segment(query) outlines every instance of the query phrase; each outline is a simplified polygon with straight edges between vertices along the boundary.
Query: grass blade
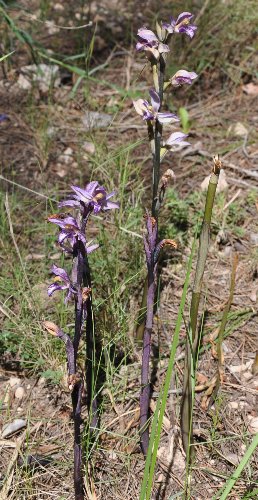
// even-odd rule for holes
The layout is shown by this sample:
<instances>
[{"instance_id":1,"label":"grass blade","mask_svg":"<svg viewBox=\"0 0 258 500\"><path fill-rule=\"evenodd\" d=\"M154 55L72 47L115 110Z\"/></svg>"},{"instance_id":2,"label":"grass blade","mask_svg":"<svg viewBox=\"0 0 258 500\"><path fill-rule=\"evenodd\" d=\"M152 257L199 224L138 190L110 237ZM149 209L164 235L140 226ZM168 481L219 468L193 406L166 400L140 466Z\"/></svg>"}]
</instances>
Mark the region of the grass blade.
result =
<instances>
[{"instance_id":1,"label":"grass blade","mask_svg":"<svg viewBox=\"0 0 258 500\"><path fill-rule=\"evenodd\" d=\"M217 495L212 499L215 500L219 498L221 500L226 500L235 483L239 477L258 445L258 433L254 436L253 440L250 445L238 466L227 482L225 488L219 491Z\"/></svg>"}]
</instances>

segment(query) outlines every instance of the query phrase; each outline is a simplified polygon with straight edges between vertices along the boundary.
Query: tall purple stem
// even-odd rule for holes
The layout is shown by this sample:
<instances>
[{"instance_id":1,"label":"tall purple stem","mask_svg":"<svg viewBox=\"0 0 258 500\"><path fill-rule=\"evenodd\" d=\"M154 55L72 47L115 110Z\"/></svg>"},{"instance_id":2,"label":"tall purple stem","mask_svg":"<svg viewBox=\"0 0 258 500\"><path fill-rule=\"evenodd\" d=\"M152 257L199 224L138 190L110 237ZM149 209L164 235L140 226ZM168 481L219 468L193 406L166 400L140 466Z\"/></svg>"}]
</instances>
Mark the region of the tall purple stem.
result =
<instances>
[{"instance_id":1,"label":"tall purple stem","mask_svg":"<svg viewBox=\"0 0 258 500\"><path fill-rule=\"evenodd\" d=\"M149 366L151 346L151 338L153 326L155 289L155 273L156 267L154 258L157 238L157 225L156 220L147 214L147 220L146 224L147 228L147 238L144 238L144 242L148 275L147 304L146 322L143 339L142 364L141 375L140 415L140 441L142 452L146 457L149 444L149 435L148 422L149 414L150 392L149 370Z\"/></svg>"}]
</instances>

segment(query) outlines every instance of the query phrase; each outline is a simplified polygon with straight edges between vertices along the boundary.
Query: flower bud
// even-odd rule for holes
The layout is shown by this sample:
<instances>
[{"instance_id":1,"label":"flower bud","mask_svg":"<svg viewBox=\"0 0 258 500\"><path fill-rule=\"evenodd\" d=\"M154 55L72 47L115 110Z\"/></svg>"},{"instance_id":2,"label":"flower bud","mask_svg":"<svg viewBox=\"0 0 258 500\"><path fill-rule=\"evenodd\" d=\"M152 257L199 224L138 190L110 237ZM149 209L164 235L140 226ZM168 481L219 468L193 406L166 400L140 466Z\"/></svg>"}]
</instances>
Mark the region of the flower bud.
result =
<instances>
[{"instance_id":1,"label":"flower bud","mask_svg":"<svg viewBox=\"0 0 258 500\"><path fill-rule=\"evenodd\" d=\"M47 333L49 333L54 336L58 336L58 332L59 330L58 326L54 323L50 321L46 321L42 322L43 327L49 332Z\"/></svg>"}]
</instances>

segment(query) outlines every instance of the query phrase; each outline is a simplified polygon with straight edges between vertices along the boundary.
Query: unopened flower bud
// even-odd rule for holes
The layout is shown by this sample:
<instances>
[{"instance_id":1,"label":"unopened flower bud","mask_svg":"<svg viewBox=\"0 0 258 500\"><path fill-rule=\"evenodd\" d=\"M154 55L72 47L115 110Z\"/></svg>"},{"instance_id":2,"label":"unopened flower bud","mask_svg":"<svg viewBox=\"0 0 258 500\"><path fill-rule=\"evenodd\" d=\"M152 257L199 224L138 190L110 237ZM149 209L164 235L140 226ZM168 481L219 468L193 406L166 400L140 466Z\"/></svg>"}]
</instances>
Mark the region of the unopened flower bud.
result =
<instances>
[{"instance_id":1,"label":"unopened flower bud","mask_svg":"<svg viewBox=\"0 0 258 500\"><path fill-rule=\"evenodd\" d=\"M54 323L50 321L45 321L41 324L43 324L43 326L48 332L49 333L54 336L58 336L58 332L59 330L58 326Z\"/></svg>"},{"instance_id":2,"label":"unopened flower bud","mask_svg":"<svg viewBox=\"0 0 258 500\"><path fill-rule=\"evenodd\" d=\"M75 373L68 376L68 387L70 391L73 391L74 387L81 381L81 377L79 373Z\"/></svg>"},{"instance_id":3,"label":"unopened flower bud","mask_svg":"<svg viewBox=\"0 0 258 500\"><path fill-rule=\"evenodd\" d=\"M220 171L222 167L222 163L220 159L219 160L219 155L215 155L213 158L213 163L214 161L213 168L213 172L215 175L219 175Z\"/></svg>"},{"instance_id":4,"label":"unopened flower bud","mask_svg":"<svg viewBox=\"0 0 258 500\"><path fill-rule=\"evenodd\" d=\"M87 301L91 293L92 289L89 287L84 287L82 290L82 301L85 302Z\"/></svg>"}]
</instances>

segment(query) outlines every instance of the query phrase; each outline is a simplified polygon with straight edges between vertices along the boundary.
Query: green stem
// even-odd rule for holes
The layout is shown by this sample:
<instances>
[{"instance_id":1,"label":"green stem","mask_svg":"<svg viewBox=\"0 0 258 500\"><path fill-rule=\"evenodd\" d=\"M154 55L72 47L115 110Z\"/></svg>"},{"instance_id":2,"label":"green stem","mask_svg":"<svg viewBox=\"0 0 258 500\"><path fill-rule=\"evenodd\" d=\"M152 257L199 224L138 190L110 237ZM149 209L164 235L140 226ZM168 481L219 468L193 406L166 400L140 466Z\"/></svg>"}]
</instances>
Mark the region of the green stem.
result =
<instances>
[{"instance_id":1,"label":"green stem","mask_svg":"<svg viewBox=\"0 0 258 500\"><path fill-rule=\"evenodd\" d=\"M220 172L221 164L218 160L214 159L214 168L210 178L206 199L203 221L199 241L199 245L197 261L192 296L190 311L190 330L189 334L190 338L186 340L186 350L182 400L181 403L181 426L183 445L189 461L190 458L190 445L192 441L192 420L193 398L193 389L192 376L195 369L197 353L199 344L198 323L198 315L201 293L204 271L209 247L210 231L210 227L213 205Z\"/></svg>"}]
</instances>

